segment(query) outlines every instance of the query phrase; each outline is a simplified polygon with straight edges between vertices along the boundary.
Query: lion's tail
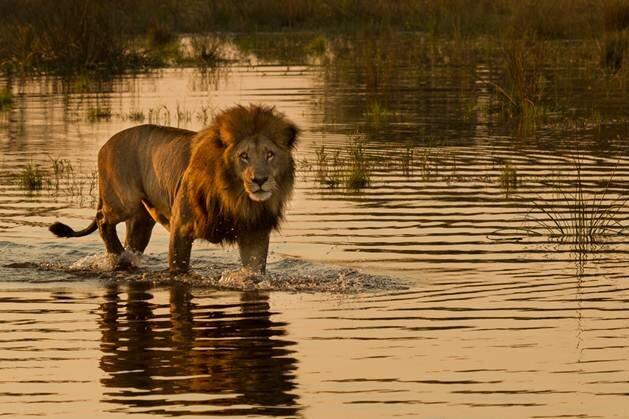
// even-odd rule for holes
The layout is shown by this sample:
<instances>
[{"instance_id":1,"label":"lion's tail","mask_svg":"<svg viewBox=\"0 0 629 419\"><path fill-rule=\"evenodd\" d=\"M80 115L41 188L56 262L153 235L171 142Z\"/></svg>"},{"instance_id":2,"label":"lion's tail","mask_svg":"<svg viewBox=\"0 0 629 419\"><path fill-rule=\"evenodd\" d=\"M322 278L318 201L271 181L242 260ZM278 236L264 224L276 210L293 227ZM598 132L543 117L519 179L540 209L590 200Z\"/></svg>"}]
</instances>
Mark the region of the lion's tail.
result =
<instances>
[{"instance_id":1,"label":"lion's tail","mask_svg":"<svg viewBox=\"0 0 629 419\"><path fill-rule=\"evenodd\" d=\"M49 230L54 234L59 237L80 237L85 236L94 232L97 228L97 222L96 217L90 225L83 229L78 231L73 230L70 226L59 222L56 222L49 227Z\"/></svg>"}]
</instances>

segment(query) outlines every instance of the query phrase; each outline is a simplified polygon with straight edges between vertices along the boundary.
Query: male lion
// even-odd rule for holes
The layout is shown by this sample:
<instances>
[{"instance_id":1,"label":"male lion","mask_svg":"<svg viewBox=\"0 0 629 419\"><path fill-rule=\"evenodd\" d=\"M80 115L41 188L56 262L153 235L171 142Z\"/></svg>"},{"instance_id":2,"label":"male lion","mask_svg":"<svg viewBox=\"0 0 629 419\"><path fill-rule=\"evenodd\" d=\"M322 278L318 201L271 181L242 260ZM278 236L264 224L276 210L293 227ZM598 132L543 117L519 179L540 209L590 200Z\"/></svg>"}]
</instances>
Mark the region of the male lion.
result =
<instances>
[{"instance_id":1,"label":"male lion","mask_svg":"<svg viewBox=\"0 0 629 419\"><path fill-rule=\"evenodd\" d=\"M124 249L116 233L116 224L125 221L127 229L125 248L141 254L148 244L155 222L162 224L169 232L169 269L174 272L188 271L192 243L196 239L204 239L214 243L238 243L243 266L257 272L265 273L270 231L277 228L283 217L284 205L292 193L295 167L292 153L299 129L271 107L250 105L233 107L217 115L212 126L198 132L153 125L144 125L127 129L116 134L102 147L98 154L99 198L96 217L88 227L78 232L59 222L50 225L50 231L60 237L81 237L98 230L117 268L126 267L122 257Z\"/></svg>"}]
</instances>

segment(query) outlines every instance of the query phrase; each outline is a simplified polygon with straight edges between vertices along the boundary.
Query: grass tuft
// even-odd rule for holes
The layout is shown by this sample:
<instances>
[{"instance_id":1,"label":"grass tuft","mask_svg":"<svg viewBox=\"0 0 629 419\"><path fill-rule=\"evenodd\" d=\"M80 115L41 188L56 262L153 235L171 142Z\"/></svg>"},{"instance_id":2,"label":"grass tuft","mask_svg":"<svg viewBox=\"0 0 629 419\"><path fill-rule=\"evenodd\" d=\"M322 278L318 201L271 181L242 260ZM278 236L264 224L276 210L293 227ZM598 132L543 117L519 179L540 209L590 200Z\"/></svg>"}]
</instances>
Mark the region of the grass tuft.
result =
<instances>
[{"instance_id":1,"label":"grass tuft","mask_svg":"<svg viewBox=\"0 0 629 419\"><path fill-rule=\"evenodd\" d=\"M627 32L623 31L624 32L614 32L606 34L603 40L601 51L601 65L607 72L613 75L617 73L622 69L626 56L629 51L629 36Z\"/></svg>"},{"instance_id":2,"label":"grass tuft","mask_svg":"<svg viewBox=\"0 0 629 419\"><path fill-rule=\"evenodd\" d=\"M0 111L4 111L10 109L11 106L13 101L12 94L10 90L6 88L2 88L1 90L0 88Z\"/></svg>"},{"instance_id":3,"label":"grass tuft","mask_svg":"<svg viewBox=\"0 0 629 419\"><path fill-rule=\"evenodd\" d=\"M30 163L24 167L18 176L20 186L24 189L29 191L42 190L44 183L44 172L36 165Z\"/></svg>"},{"instance_id":4,"label":"grass tuft","mask_svg":"<svg viewBox=\"0 0 629 419\"><path fill-rule=\"evenodd\" d=\"M517 168L508 162L506 162L503 166L500 173L499 178L500 185L503 189L508 196L511 191L517 188L518 184L518 177Z\"/></svg>"},{"instance_id":5,"label":"grass tuft","mask_svg":"<svg viewBox=\"0 0 629 419\"><path fill-rule=\"evenodd\" d=\"M367 112L367 114L371 123L374 127L378 127L385 123L389 121L393 114L388 108L381 104L377 101L372 101L369 105Z\"/></svg>"},{"instance_id":6,"label":"grass tuft","mask_svg":"<svg viewBox=\"0 0 629 419\"><path fill-rule=\"evenodd\" d=\"M347 188L353 190L360 190L370 185L370 172L369 163L363 144L357 140L356 140L350 145L349 154L348 171L345 183Z\"/></svg>"},{"instance_id":7,"label":"grass tuft","mask_svg":"<svg viewBox=\"0 0 629 419\"><path fill-rule=\"evenodd\" d=\"M627 200L620 195L613 197L610 188L614 178L615 170L606 182L601 192L587 192L584 187L582 176L582 162L576 158L574 162L576 175L573 182L557 182L554 186L554 192L551 199L540 197L532 203L532 210L527 216L543 229L550 238L573 245L578 251L586 251L594 245L601 244L610 236L623 234L624 228L617 218L626 205Z\"/></svg>"},{"instance_id":8,"label":"grass tuft","mask_svg":"<svg viewBox=\"0 0 629 419\"><path fill-rule=\"evenodd\" d=\"M308 43L304 48L305 53L309 55L316 56L321 56L325 54L327 50L328 44L328 40L324 35L320 34L308 42Z\"/></svg>"},{"instance_id":9,"label":"grass tuft","mask_svg":"<svg viewBox=\"0 0 629 419\"><path fill-rule=\"evenodd\" d=\"M328 153L324 144L315 150L316 162L316 178L320 184L332 188L334 188L340 185L342 181L339 171L340 167L340 153L338 150L330 156Z\"/></svg>"},{"instance_id":10,"label":"grass tuft","mask_svg":"<svg viewBox=\"0 0 629 419\"><path fill-rule=\"evenodd\" d=\"M89 122L95 122L103 120L110 120L112 116L112 110L108 107L102 107L98 106L94 108L89 108L87 112L87 118Z\"/></svg>"}]
</instances>

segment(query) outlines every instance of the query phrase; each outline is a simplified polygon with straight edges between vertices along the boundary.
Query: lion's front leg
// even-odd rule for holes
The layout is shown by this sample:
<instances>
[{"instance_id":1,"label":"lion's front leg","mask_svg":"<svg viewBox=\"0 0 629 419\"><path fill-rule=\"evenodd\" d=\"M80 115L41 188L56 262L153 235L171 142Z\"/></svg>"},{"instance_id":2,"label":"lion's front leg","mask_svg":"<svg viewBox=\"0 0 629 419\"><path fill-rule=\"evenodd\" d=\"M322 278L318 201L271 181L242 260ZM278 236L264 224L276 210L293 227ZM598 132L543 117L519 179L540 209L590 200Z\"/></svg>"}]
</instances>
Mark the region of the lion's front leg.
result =
<instances>
[{"instance_id":1,"label":"lion's front leg","mask_svg":"<svg viewBox=\"0 0 629 419\"><path fill-rule=\"evenodd\" d=\"M169 270L176 273L181 272L187 272L189 268L191 249L194 238L192 234L188 233L177 228L172 228L170 232L169 251L169 255L168 259L169 265Z\"/></svg>"},{"instance_id":2,"label":"lion's front leg","mask_svg":"<svg viewBox=\"0 0 629 419\"><path fill-rule=\"evenodd\" d=\"M185 221L190 219L189 209L185 201L178 200L173 207L173 215L169 223L170 227L169 252L169 270L172 272L185 272L189 269L191 249L194 239L194 235L191 224Z\"/></svg>"},{"instance_id":3,"label":"lion's front leg","mask_svg":"<svg viewBox=\"0 0 629 419\"><path fill-rule=\"evenodd\" d=\"M251 231L240 233L237 238L241 260L244 267L255 272L265 273L266 267L266 262L268 253L270 230L261 230L257 231Z\"/></svg>"}]
</instances>

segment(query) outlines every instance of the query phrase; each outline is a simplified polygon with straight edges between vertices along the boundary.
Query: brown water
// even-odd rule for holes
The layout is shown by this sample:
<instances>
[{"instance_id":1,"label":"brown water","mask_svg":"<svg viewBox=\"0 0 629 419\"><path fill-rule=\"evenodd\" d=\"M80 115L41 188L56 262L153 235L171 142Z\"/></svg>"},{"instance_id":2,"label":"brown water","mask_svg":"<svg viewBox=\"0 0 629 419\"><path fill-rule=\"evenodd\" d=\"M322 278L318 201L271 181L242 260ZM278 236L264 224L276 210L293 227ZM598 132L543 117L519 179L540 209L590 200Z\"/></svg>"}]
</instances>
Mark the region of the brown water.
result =
<instances>
[{"instance_id":1,"label":"brown water","mask_svg":"<svg viewBox=\"0 0 629 419\"><path fill-rule=\"evenodd\" d=\"M398 57L394 64L406 71L366 73L361 63L335 63L232 65L213 75L193 69L171 69L144 75L129 75L82 90L47 77L11 82L15 104L0 116L0 416L90 417L231 415L305 417L626 417L629 410L629 288L628 193L627 92L621 87L596 97L605 118L571 123L549 122L526 128L487 111L497 70L490 62L461 67L441 59L416 69ZM132 273L109 272L98 235L72 240L54 239L45 227L58 217L74 226L86 225L93 214L93 172L97 150L115 132L138 123L124 116L140 110L152 121L199 130L214 110L249 101L273 104L302 127L298 183L282 232L271 237L270 276L257 285L239 281L236 250L195 243L193 258L194 275L173 282L166 273L167 235L158 226L139 269ZM333 179L357 146L364 153L370 174L369 185L358 191L321 182L323 172ZM591 114L585 74L555 68L577 117ZM51 183L39 192L25 192L14 175L30 162L46 170ZM596 237L574 235L574 213L594 207L580 225L598 225ZM51 159L68 159L74 170L54 181ZM88 122L89 108L111 108L111 119ZM506 164L517 171L516 184L500 181ZM320 162L322 144L329 164ZM387 111L373 112L376 100Z\"/></svg>"}]
</instances>

